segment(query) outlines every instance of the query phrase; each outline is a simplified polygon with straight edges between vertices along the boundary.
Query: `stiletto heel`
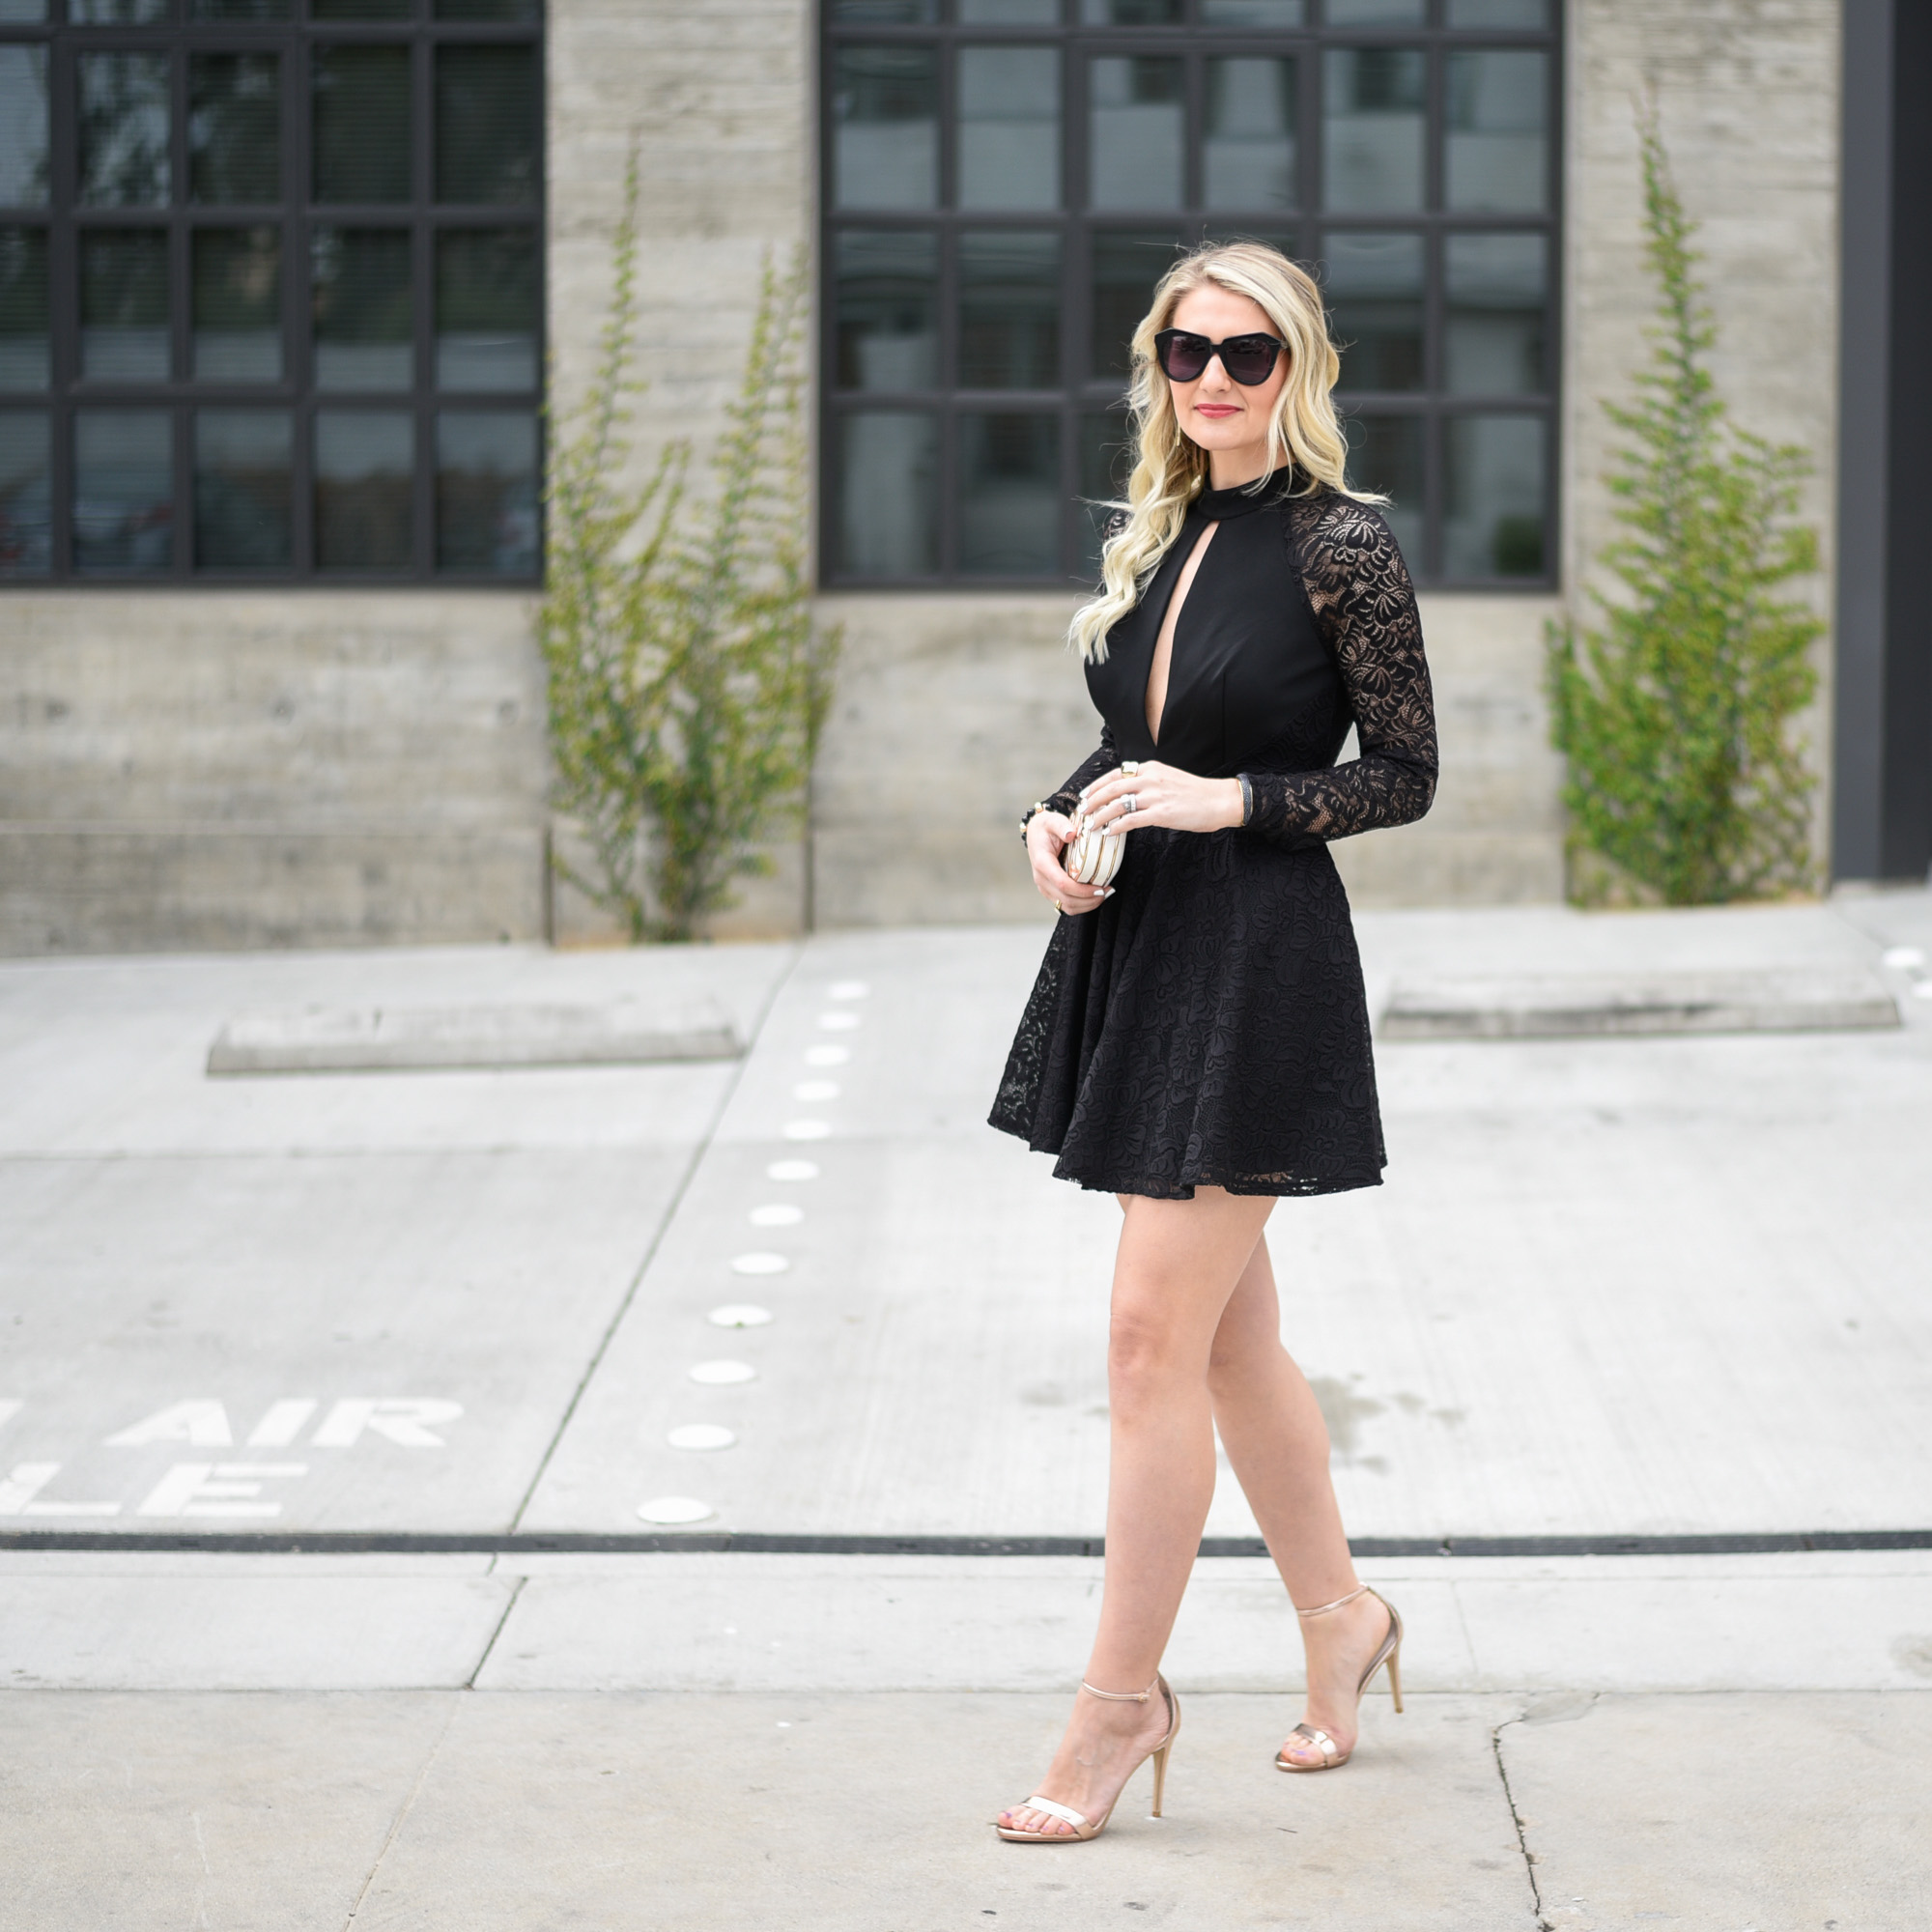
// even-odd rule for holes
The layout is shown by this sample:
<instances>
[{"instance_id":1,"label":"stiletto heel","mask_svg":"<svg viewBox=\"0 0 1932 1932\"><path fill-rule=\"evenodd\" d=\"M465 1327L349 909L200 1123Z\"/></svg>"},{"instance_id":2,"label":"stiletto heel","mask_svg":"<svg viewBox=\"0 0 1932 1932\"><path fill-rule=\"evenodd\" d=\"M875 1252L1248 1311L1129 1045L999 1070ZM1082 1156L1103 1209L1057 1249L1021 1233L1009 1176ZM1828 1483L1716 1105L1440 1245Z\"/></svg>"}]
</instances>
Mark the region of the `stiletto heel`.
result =
<instances>
[{"instance_id":1,"label":"stiletto heel","mask_svg":"<svg viewBox=\"0 0 1932 1932\"><path fill-rule=\"evenodd\" d=\"M1311 1619L1346 1605L1366 1594L1374 1597L1389 1611L1390 1623L1382 1642L1359 1678L1356 1695L1359 1702L1378 1669L1386 1667L1395 1713L1403 1713L1399 1661L1404 1627L1398 1611L1377 1591L1365 1584L1329 1604L1295 1612L1300 1619ZM1322 1753L1321 1764L1300 1764L1279 1751L1274 1761L1278 1771L1293 1773L1314 1772L1338 1768L1347 1763L1353 1752L1340 1752L1326 1731L1299 1722L1291 1735L1304 1738Z\"/></svg>"},{"instance_id":2,"label":"stiletto heel","mask_svg":"<svg viewBox=\"0 0 1932 1932\"><path fill-rule=\"evenodd\" d=\"M1157 1691L1165 1698L1171 1718L1166 1733L1130 1770L1124 1784L1150 1756L1153 1762L1153 1795L1151 1816L1161 1817L1168 1757L1181 1719L1178 1698L1159 1673L1143 1692L1127 1693L1100 1690L1083 1681L1080 1688L1102 1701L1145 1703ZM1090 1822L1081 1812L1036 1794L1012 1810L1031 1809L1043 1812L1072 1827L1071 1833L1054 1833L1020 1829L994 1822L997 1834L1006 1841L1023 1843L1065 1843L1088 1841L1098 1836L1107 1826L1120 1794L1097 1820Z\"/></svg>"}]
</instances>

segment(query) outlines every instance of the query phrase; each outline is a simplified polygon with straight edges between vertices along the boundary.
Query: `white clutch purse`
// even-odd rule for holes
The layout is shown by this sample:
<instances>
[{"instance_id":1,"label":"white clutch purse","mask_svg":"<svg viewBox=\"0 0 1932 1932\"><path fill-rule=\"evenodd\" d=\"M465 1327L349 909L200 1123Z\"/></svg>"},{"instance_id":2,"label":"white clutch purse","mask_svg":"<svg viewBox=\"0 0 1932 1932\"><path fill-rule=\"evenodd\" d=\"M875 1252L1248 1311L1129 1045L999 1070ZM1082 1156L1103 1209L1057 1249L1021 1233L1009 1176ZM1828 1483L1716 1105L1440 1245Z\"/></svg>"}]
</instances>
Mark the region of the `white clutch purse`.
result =
<instances>
[{"instance_id":1,"label":"white clutch purse","mask_svg":"<svg viewBox=\"0 0 1932 1932\"><path fill-rule=\"evenodd\" d=\"M1083 827L1062 853L1061 866L1067 875L1082 884L1103 887L1109 886L1121 868L1127 834L1105 837L1096 829Z\"/></svg>"}]
</instances>

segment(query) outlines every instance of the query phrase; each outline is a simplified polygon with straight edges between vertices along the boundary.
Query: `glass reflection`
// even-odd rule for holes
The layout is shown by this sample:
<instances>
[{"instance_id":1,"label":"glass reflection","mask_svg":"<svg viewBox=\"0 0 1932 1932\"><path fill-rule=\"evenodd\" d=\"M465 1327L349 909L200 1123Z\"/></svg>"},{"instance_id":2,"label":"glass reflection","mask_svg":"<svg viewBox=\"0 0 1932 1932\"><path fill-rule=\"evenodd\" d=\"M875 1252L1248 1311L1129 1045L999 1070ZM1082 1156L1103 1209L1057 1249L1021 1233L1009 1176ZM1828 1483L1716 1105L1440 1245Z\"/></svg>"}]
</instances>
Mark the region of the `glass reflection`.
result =
<instances>
[{"instance_id":1,"label":"glass reflection","mask_svg":"<svg viewBox=\"0 0 1932 1932\"><path fill-rule=\"evenodd\" d=\"M189 59L189 197L203 204L266 203L280 197L279 58L270 53L191 55Z\"/></svg>"},{"instance_id":2,"label":"glass reflection","mask_svg":"<svg viewBox=\"0 0 1932 1932\"><path fill-rule=\"evenodd\" d=\"M961 25L1057 25L1062 18L1060 0L955 0L955 17Z\"/></svg>"},{"instance_id":3,"label":"glass reflection","mask_svg":"<svg viewBox=\"0 0 1932 1932\"><path fill-rule=\"evenodd\" d=\"M1445 243L1446 386L1454 394L1541 393L1546 387L1547 241L1542 235L1451 234Z\"/></svg>"},{"instance_id":4,"label":"glass reflection","mask_svg":"<svg viewBox=\"0 0 1932 1932\"><path fill-rule=\"evenodd\" d=\"M926 412L868 411L843 415L838 424L838 572L853 579L886 579L933 575L938 568L937 515L938 419Z\"/></svg>"},{"instance_id":5,"label":"glass reflection","mask_svg":"<svg viewBox=\"0 0 1932 1932\"><path fill-rule=\"evenodd\" d=\"M317 48L312 60L314 192L318 202L341 204L385 203L408 200L411 192L410 51L405 47L335 46Z\"/></svg>"},{"instance_id":6,"label":"glass reflection","mask_svg":"<svg viewBox=\"0 0 1932 1932\"><path fill-rule=\"evenodd\" d=\"M965 47L958 54L958 205L966 209L1050 210L1060 205L1060 55L1054 48Z\"/></svg>"},{"instance_id":7,"label":"glass reflection","mask_svg":"<svg viewBox=\"0 0 1932 1932\"><path fill-rule=\"evenodd\" d=\"M0 24L37 24L46 20L48 0L0 0Z\"/></svg>"},{"instance_id":8,"label":"glass reflection","mask_svg":"<svg viewBox=\"0 0 1932 1932\"><path fill-rule=\"evenodd\" d=\"M861 46L837 49L834 79L834 185L836 206L862 209L931 208L938 203L938 97L935 54L923 47Z\"/></svg>"},{"instance_id":9,"label":"glass reflection","mask_svg":"<svg viewBox=\"0 0 1932 1932\"><path fill-rule=\"evenodd\" d=\"M168 237L164 230L82 230L79 240L80 374L89 381L166 381L170 375Z\"/></svg>"},{"instance_id":10,"label":"glass reflection","mask_svg":"<svg viewBox=\"0 0 1932 1932\"><path fill-rule=\"evenodd\" d=\"M939 0L832 0L833 18L843 24L873 25L915 25L935 23L939 17Z\"/></svg>"},{"instance_id":11,"label":"glass reflection","mask_svg":"<svg viewBox=\"0 0 1932 1932\"><path fill-rule=\"evenodd\" d=\"M1330 49L1324 56L1323 193L1326 207L1343 212L1378 213L1418 210L1423 206L1426 59L1421 51L1399 48Z\"/></svg>"},{"instance_id":12,"label":"glass reflection","mask_svg":"<svg viewBox=\"0 0 1932 1932\"><path fill-rule=\"evenodd\" d=\"M196 414L194 461L194 560L197 568L274 569L288 566L292 552L292 422L287 411L203 410Z\"/></svg>"},{"instance_id":13,"label":"glass reflection","mask_svg":"<svg viewBox=\"0 0 1932 1932\"><path fill-rule=\"evenodd\" d=\"M202 380L272 383L282 375L281 283L280 235L277 228L266 225L242 229L200 230L192 238L193 375Z\"/></svg>"},{"instance_id":14,"label":"glass reflection","mask_svg":"<svg viewBox=\"0 0 1932 1932\"><path fill-rule=\"evenodd\" d=\"M322 411L315 417L315 533L317 564L324 568L396 570L407 568L412 560L413 424L409 416L398 412Z\"/></svg>"},{"instance_id":15,"label":"glass reflection","mask_svg":"<svg viewBox=\"0 0 1932 1932\"><path fill-rule=\"evenodd\" d=\"M1133 461L1132 427L1122 411L1082 414L1079 420L1081 577L1097 583L1107 524L1114 513L1112 505L1124 499Z\"/></svg>"},{"instance_id":16,"label":"glass reflection","mask_svg":"<svg viewBox=\"0 0 1932 1932\"><path fill-rule=\"evenodd\" d=\"M411 0L311 0L311 13L316 19L351 20L365 19L407 19L411 11Z\"/></svg>"},{"instance_id":17,"label":"glass reflection","mask_svg":"<svg viewBox=\"0 0 1932 1932\"><path fill-rule=\"evenodd\" d=\"M405 231L351 229L322 226L312 232L314 381L324 390L388 390L409 388L412 373L412 302L410 237Z\"/></svg>"},{"instance_id":18,"label":"glass reflection","mask_svg":"<svg viewBox=\"0 0 1932 1932\"><path fill-rule=\"evenodd\" d=\"M1422 419L1406 415L1357 414L1342 418L1349 450L1348 476L1351 487L1387 496L1392 499L1380 509L1412 575L1422 570L1422 513L1425 467Z\"/></svg>"},{"instance_id":19,"label":"glass reflection","mask_svg":"<svg viewBox=\"0 0 1932 1932\"><path fill-rule=\"evenodd\" d=\"M1546 29L1549 23L1548 0L1448 0L1447 24L1452 28L1516 29Z\"/></svg>"},{"instance_id":20,"label":"glass reflection","mask_svg":"<svg viewBox=\"0 0 1932 1932\"><path fill-rule=\"evenodd\" d=\"M534 234L528 229L444 230L436 242L436 382L440 388L487 391L528 390L537 387L537 270Z\"/></svg>"},{"instance_id":21,"label":"glass reflection","mask_svg":"<svg viewBox=\"0 0 1932 1932\"><path fill-rule=\"evenodd\" d=\"M536 573L538 557L538 443L536 419L523 413L444 412L437 420L437 565L445 571L527 577Z\"/></svg>"},{"instance_id":22,"label":"glass reflection","mask_svg":"<svg viewBox=\"0 0 1932 1932\"><path fill-rule=\"evenodd\" d=\"M1477 415L1451 417L1445 425L1444 574L1451 579L1539 578L1546 570L1546 423L1538 415Z\"/></svg>"},{"instance_id":23,"label":"glass reflection","mask_svg":"<svg viewBox=\"0 0 1932 1932\"><path fill-rule=\"evenodd\" d=\"M1325 20L1332 27L1426 25L1426 0L1325 0Z\"/></svg>"},{"instance_id":24,"label":"glass reflection","mask_svg":"<svg viewBox=\"0 0 1932 1932\"><path fill-rule=\"evenodd\" d=\"M900 391L931 387L937 378L937 238L924 231L843 231L837 237L837 379L839 388Z\"/></svg>"},{"instance_id":25,"label":"glass reflection","mask_svg":"<svg viewBox=\"0 0 1932 1932\"><path fill-rule=\"evenodd\" d=\"M1062 491L1059 473L1060 421L1057 415L968 413L958 418L959 569L969 576L1029 576L1058 574Z\"/></svg>"},{"instance_id":26,"label":"glass reflection","mask_svg":"<svg viewBox=\"0 0 1932 1932\"><path fill-rule=\"evenodd\" d=\"M966 388L1050 388L1059 386L1060 239L1057 234L1022 231L965 233L959 240L959 384Z\"/></svg>"},{"instance_id":27,"label":"glass reflection","mask_svg":"<svg viewBox=\"0 0 1932 1932\"><path fill-rule=\"evenodd\" d=\"M1207 62L1206 122L1203 146L1204 202L1208 208L1274 209L1296 204L1295 149L1296 63L1292 59L1219 58Z\"/></svg>"},{"instance_id":28,"label":"glass reflection","mask_svg":"<svg viewBox=\"0 0 1932 1932\"><path fill-rule=\"evenodd\" d=\"M1095 58L1090 62L1090 202L1094 208L1146 209L1179 207L1182 193L1183 65L1178 58L1138 56Z\"/></svg>"},{"instance_id":29,"label":"glass reflection","mask_svg":"<svg viewBox=\"0 0 1932 1932\"><path fill-rule=\"evenodd\" d=\"M529 45L503 46L442 46L436 55L436 199L456 204L522 205L536 200L539 177L535 52Z\"/></svg>"},{"instance_id":30,"label":"glass reflection","mask_svg":"<svg viewBox=\"0 0 1932 1932\"><path fill-rule=\"evenodd\" d=\"M168 0L69 0L69 21L78 25L144 25L165 22L168 16Z\"/></svg>"},{"instance_id":31,"label":"glass reflection","mask_svg":"<svg viewBox=\"0 0 1932 1932\"><path fill-rule=\"evenodd\" d=\"M190 18L199 21L280 20L290 18L293 12L292 0L191 0Z\"/></svg>"},{"instance_id":32,"label":"glass reflection","mask_svg":"<svg viewBox=\"0 0 1932 1932\"><path fill-rule=\"evenodd\" d=\"M525 23L537 21L541 16L541 0L436 0L434 15L440 20L488 21Z\"/></svg>"},{"instance_id":33,"label":"glass reflection","mask_svg":"<svg viewBox=\"0 0 1932 1932\"><path fill-rule=\"evenodd\" d=\"M48 421L39 412L0 412L0 578L45 576L51 564L51 534Z\"/></svg>"},{"instance_id":34,"label":"glass reflection","mask_svg":"<svg viewBox=\"0 0 1932 1932\"><path fill-rule=\"evenodd\" d=\"M1182 0L1081 0L1081 21L1086 24L1124 26L1180 25L1184 17Z\"/></svg>"},{"instance_id":35,"label":"glass reflection","mask_svg":"<svg viewBox=\"0 0 1932 1932\"><path fill-rule=\"evenodd\" d=\"M1134 331L1150 307L1153 287L1174 261L1179 244L1174 233L1095 233L1093 238L1091 374L1096 377L1128 375L1131 367L1129 346Z\"/></svg>"},{"instance_id":36,"label":"glass reflection","mask_svg":"<svg viewBox=\"0 0 1932 1932\"><path fill-rule=\"evenodd\" d=\"M150 571L167 568L172 558L172 422L165 411L81 410L74 416L73 550L75 568L84 571Z\"/></svg>"},{"instance_id":37,"label":"glass reflection","mask_svg":"<svg viewBox=\"0 0 1932 1932\"><path fill-rule=\"evenodd\" d=\"M45 48L41 46L0 46L0 205L17 207L43 205L48 191L48 131Z\"/></svg>"},{"instance_id":38,"label":"glass reflection","mask_svg":"<svg viewBox=\"0 0 1932 1932\"><path fill-rule=\"evenodd\" d=\"M1424 241L1414 234L1332 233L1324 241L1324 290L1329 307L1331 335L1342 356L1337 388L1347 390L1411 390L1424 384Z\"/></svg>"},{"instance_id":39,"label":"glass reflection","mask_svg":"<svg viewBox=\"0 0 1932 1932\"><path fill-rule=\"evenodd\" d=\"M45 230L19 228L0 228L0 390L37 390L45 388L50 381L47 239Z\"/></svg>"},{"instance_id":40,"label":"glass reflection","mask_svg":"<svg viewBox=\"0 0 1932 1932\"><path fill-rule=\"evenodd\" d=\"M1208 25L1271 27L1296 27L1305 23L1304 0L1202 0L1201 17Z\"/></svg>"},{"instance_id":41,"label":"glass reflection","mask_svg":"<svg viewBox=\"0 0 1932 1932\"><path fill-rule=\"evenodd\" d=\"M163 206L171 196L169 59L163 52L81 52L76 61L78 91L78 184L80 200L89 206Z\"/></svg>"},{"instance_id":42,"label":"glass reflection","mask_svg":"<svg viewBox=\"0 0 1932 1932\"><path fill-rule=\"evenodd\" d=\"M1447 207L1461 211L1531 213L1543 211L1547 196L1547 56L1539 50L1492 49L1451 52L1447 60L1445 184Z\"/></svg>"}]
</instances>

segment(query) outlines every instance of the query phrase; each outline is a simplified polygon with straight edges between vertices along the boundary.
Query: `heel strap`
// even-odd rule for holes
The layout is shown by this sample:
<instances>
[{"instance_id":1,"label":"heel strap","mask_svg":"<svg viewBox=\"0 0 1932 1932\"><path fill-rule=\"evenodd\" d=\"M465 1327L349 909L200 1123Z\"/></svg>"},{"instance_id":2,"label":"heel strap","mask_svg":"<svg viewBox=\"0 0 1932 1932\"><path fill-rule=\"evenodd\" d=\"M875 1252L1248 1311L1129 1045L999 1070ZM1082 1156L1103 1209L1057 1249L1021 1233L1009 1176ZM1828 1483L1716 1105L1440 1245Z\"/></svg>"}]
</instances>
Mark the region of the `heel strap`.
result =
<instances>
[{"instance_id":1,"label":"heel strap","mask_svg":"<svg viewBox=\"0 0 1932 1932\"><path fill-rule=\"evenodd\" d=\"M1339 1608L1370 1593L1370 1586L1364 1583L1346 1595L1330 1603L1311 1608L1295 1610L1297 1617L1305 1620L1319 1616Z\"/></svg>"},{"instance_id":2,"label":"heel strap","mask_svg":"<svg viewBox=\"0 0 1932 1932\"><path fill-rule=\"evenodd\" d=\"M1105 1701L1114 1701L1145 1703L1151 1699L1160 1681L1158 1672L1154 1681L1145 1690L1135 1693L1115 1692L1098 1689L1083 1679L1080 1688L1095 1698Z\"/></svg>"}]
</instances>

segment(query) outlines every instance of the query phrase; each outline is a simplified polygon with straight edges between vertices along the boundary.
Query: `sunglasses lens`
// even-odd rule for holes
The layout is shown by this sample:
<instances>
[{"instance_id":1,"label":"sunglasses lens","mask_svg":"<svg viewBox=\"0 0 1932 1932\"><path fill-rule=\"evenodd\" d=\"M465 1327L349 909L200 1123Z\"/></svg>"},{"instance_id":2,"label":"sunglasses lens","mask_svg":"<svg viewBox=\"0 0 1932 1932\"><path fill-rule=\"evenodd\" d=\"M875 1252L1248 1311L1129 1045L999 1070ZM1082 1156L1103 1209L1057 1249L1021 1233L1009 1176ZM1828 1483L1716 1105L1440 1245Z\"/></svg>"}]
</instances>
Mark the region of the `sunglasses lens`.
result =
<instances>
[{"instance_id":1,"label":"sunglasses lens","mask_svg":"<svg viewBox=\"0 0 1932 1932\"><path fill-rule=\"evenodd\" d=\"M1277 351L1273 342L1264 338L1249 338L1236 339L1224 345L1221 353L1224 365L1233 381L1247 386L1254 386L1265 382L1274 364Z\"/></svg>"},{"instance_id":2,"label":"sunglasses lens","mask_svg":"<svg viewBox=\"0 0 1932 1932\"><path fill-rule=\"evenodd\" d=\"M1183 383L1197 380L1206 368L1212 346L1208 339L1190 334L1168 333L1159 342L1161 368L1170 379Z\"/></svg>"}]
</instances>

